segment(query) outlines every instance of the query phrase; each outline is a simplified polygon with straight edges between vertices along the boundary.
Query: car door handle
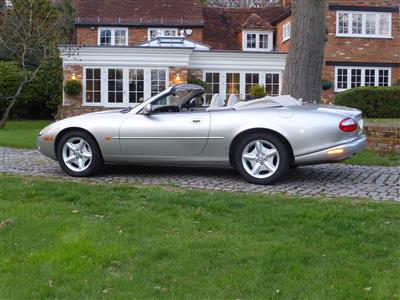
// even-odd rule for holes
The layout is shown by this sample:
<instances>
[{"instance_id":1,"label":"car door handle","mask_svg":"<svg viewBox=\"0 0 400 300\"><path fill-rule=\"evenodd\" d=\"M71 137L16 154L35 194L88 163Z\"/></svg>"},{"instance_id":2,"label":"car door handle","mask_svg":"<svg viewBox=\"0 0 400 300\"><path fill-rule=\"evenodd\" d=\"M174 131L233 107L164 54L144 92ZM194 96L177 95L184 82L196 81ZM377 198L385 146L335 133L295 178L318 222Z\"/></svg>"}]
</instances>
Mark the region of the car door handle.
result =
<instances>
[{"instance_id":1,"label":"car door handle","mask_svg":"<svg viewBox=\"0 0 400 300\"><path fill-rule=\"evenodd\" d=\"M202 122L202 119L192 119L192 123L193 123L197 124Z\"/></svg>"}]
</instances>

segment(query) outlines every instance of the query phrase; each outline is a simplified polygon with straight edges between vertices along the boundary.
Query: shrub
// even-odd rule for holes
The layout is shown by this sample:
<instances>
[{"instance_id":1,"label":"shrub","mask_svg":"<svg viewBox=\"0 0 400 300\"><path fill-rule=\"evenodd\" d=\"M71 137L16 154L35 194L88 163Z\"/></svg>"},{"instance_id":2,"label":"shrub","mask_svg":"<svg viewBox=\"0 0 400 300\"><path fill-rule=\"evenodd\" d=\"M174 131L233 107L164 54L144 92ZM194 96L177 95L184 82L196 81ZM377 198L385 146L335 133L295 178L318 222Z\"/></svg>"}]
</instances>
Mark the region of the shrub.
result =
<instances>
[{"instance_id":1,"label":"shrub","mask_svg":"<svg viewBox=\"0 0 400 300\"><path fill-rule=\"evenodd\" d=\"M356 108L362 111L365 117L372 118L400 118L400 86L394 86L392 87L358 87L339 93L335 99L335 104Z\"/></svg>"},{"instance_id":2,"label":"shrub","mask_svg":"<svg viewBox=\"0 0 400 300\"><path fill-rule=\"evenodd\" d=\"M77 96L81 94L82 88L81 82L77 80L69 80L65 83L64 88L64 90L67 95L72 96Z\"/></svg>"},{"instance_id":3,"label":"shrub","mask_svg":"<svg viewBox=\"0 0 400 300\"><path fill-rule=\"evenodd\" d=\"M254 84L250 90L250 95L253 97L258 98L262 98L266 96L267 94L264 86L263 85L255 84L255 86Z\"/></svg>"},{"instance_id":4,"label":"shrub","mask_svg":"<svg viewBox=\"0 0 400 300\"><path fill-rule=\"evenodd\" d=\"M202 80L198 79L194 77L189 77L188 82L188 83L192 84L196 84L201 86L205 89L207 89L207 83Z\"/></svg>"}]
</instances>

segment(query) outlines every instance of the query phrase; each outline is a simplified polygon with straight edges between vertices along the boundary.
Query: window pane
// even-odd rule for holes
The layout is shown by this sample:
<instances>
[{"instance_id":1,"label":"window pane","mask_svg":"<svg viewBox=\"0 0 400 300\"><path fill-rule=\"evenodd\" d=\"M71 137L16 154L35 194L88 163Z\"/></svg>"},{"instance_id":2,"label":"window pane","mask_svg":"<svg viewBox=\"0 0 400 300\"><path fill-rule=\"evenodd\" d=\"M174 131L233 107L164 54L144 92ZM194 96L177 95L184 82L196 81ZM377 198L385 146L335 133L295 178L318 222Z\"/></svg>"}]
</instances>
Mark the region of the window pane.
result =
<instances>
[{"instance_id":1,"label":"window pane","mask_svg":"<svg viewBox=\"0 0 400 300\"><path fill-rule=\"evenodd\" d=\"M247 34L247 48L256 48L256 34Z\"/></svg>"},{"instance_id":2,"label":"window pane","mask_svg":"<svg viewBox=\"0 0 400 300\"><path fill-rule=\"evenodd\" d=\"M94 92L93 94L94 96L93 101L98 103L101 102L101 92Z\"/></svg>"},{"instance_id":3,"label":"window pane","mask_svg":"<svg viewBox=\"0 0 400 300\"><path fill-rule=\"evenodd\" d=\"M267 49L268 47L268 35L264 34L260 34L259 39L259 48L263 49Z\"/></svg>"},{"instance_id":4,"label":"window pane","mask_svg":"<svg viewBox=\"0 0 400 300\"><path fill-rule=\"evenodd\" d=\"M378 81L379 86L388 86L389 80L389 71L387 70L379 70L379 83Z\"/></svg>"},{"instance_id":5,"label":"window pane","mask_svg":"<svg viewBox=\"0 0 400 300\"><path fill-rule=\"evenodd\" d=\"M351 88L358 86L361 86L361 69L352 69L351 72Z\"/></svg>"},{"instance_id":6,"label":"window pane","mask_svg":"<svg viewBox=\"0 0 400 300\"><path fill-rule=\"evenodd\" d=\"M92 79L93 77L93 69L87 69L86 72L86 78L88 79Z\"/></svg>"},{"instance_id":7,"label":"window pane","mask_svg":"<svg viewBox=\"0 0 400 300\"><path fill-rule=\"evenodd\" d=\"M266 76L266 82L265 86L267 94L271 96L275 96L279 95L279 89L280 79L280 75L275 73L273 74L267 73Z\"/></svg>"},{"instance_id":8,"label":"window pane","mask_svg":"<svg viewBox=\"0 0 400 300\"><path fill-rule=\"evenodd\" d=\"M362 14L353 14L352 17L352 33L355 34L362 34Z\"/></svg>"},{"instance_id":9,"label":"window pane","mask_svg":"<svg viewBox=\"0 0 400 300\"><path fill-rule=\"evenodd\" d=\"M86 94L86 102L93 102L92 93L92 92L87 91Z\"/></svg>"},{"instance_id":10,"label":"window pane","mask_svg":"<svg viewBox=\"0 0 400 300\"><path fill-rule=\"evenodd\" d=\"M337 72L337 88L340 89L347 89L347 79L348 81L347 74L347 69L338 69Z\"/></svg>"},{"instance_id":11,"label":"window pane","mask_svg":"<svg viewBox=\"0 0 400 300\"><path fill-rule=\"evenodd\" d=\"M97 68L94 69L92 68L88 69L86 69L86 102L101 102L101 69Z\"/></svg>"},{"instance_id":12,"label":"window pane","mask_svg":"<svg viewBox=\"0 0 400 300\"><path fill-rule=\"evenodd\" d=\"M365 86L375 86L375 70L373 69L366 69L365 72Z\"/></svg>"},{"instance_id":13,"label":"window pane","mask_svg":"<svg viewBox=\"0 0 400 300\"><path fill-rule=\"evenodd\" d=\"M339 13L338 16L339 20L338 21L338 29L339 33L347 33L349 32L348 27L349 29L349 17L348 13Z\"/></svg>"},{"instance_id":14,"label":"window pane","mask_svg":"<svg viewBox=\"0 0 400 300\"><path fill-rule=\"evenodd\" d=\"M226 90L226 94L228 99L232 94L235 94L238 98L240 95L240 74L238 73L227 73Z\"/></svg>"},{"instance_id":15,"label":"window pane","mask_svg":"<svg viewBox=\"0 0 400 300\"><path fill-rule=\"evenodd\" d=\"M219 84L219 80L220 76L219 73L212 73L207 72L205 75L207 85L206 92L206 103L209 105L214 94L220 93Z\"/></svg>"},{"instance_id":16,"label":"window pane","mask_svg":"<svg viewBox=\"0 0 400 300\"><path fill-rule=\"evenodd\" d=\"M101 30L100 37L100 45L111 45L111 30L105 29L107 30Z\"/></svg>"},{"instance_id":17,"label":"window pane","mask_svg":"<svg viewBox=\"0 0 400 300\"><path fill-rule=\"evenodd\" d=\"M376 34L376 15L374 14L367 14L366 17L366 34L368 34L372 35Z\"/></svg>"},{"instance_id":18,"label":"window pane","mask_svg":"<svg viewBox=\"0 0 400 300\"><path fill-rule=\"evenodd\" d=\"M245 99L251 99L251 97L250 93L251 89L255 84L259 84L259 74L257 73L246 73L245 76L246 79L245 84Z\"/></svg>"},{"instance_id":19,"label":"window pane","mask_svg":"<svg viewBox=\"0 0 400 300\"><path fill-rule=\"evenodd\" d=\"M125 46L126 44L126 30L115 30L115 45L118 46Z\"/></svg>"},{"instance_id":20,"label":"window pane","mask_svg":"<svg viewBox=\"0 0 400 300\"><path fill-rule=\"evenodd\" d=\"M386 14L382 14L380 15L379 16L379 35L388 36L390 35L389 29L390 19L390 15Z\"/></svg>"}]
</instances>

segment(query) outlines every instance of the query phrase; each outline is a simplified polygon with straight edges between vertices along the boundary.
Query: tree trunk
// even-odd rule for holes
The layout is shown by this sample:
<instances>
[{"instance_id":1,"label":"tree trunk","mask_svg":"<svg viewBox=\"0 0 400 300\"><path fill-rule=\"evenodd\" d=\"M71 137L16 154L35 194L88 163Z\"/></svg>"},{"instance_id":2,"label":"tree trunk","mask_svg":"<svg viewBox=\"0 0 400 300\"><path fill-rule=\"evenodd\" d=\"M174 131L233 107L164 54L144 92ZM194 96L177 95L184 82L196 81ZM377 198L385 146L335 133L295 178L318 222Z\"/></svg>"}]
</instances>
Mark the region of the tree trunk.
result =
<instances>
[{"instance_id":1,"label":"tree trunk","mask_svg":"<svg viewBox=\"0 0 400 300\"><path fill-rule=\"evenodd\" d=\"M325 39L326 33L325 20L326 0L292 0L292 7L291 37L284 75L282 91L283 94L288 94L296 98L302 98L303 101L320 103L321 99L321 89L322 69L324 58Z\"/></svg>"}]
</instances>

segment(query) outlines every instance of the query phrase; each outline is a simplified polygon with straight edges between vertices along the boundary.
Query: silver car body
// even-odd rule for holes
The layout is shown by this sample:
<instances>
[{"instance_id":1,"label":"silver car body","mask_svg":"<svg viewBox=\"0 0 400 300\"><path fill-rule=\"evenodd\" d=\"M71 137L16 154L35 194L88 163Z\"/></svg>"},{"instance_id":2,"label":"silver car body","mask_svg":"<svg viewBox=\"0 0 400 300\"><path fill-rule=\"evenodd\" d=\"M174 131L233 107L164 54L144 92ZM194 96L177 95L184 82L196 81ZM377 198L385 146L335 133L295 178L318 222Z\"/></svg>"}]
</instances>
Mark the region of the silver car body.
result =
<instances>
[{"instance_id":1,"label":"silver car body","mask_svg":"<svg viewBox=\"0 0 400 300\"><path fill-rule=\"evenodd\" d=\"M171 92L172 87L130 110L117 110L92 113L66 119L56 122L43 129L38 138L38 148L46 156L56 160L56 144L62 134L72 129L79 129L89 132L96 140L106 163L163 164L183 164L228 165L232 163L232 151L236 141L242 135L255 130L272 132L282 137L290 148L293 158L292 165L301 165L339 161L347 158L362 150L366 141L366 136L362 134L362 126L361 111L354 109L329 105L316 105L312 104L298 105L248 105L223 109L169 113L143 114L147 105L153 103L161 96ZM339 121L349 117L353 119L360 125L356 132L344 132L339 129Z\"/></svg>"}]
</instances>

